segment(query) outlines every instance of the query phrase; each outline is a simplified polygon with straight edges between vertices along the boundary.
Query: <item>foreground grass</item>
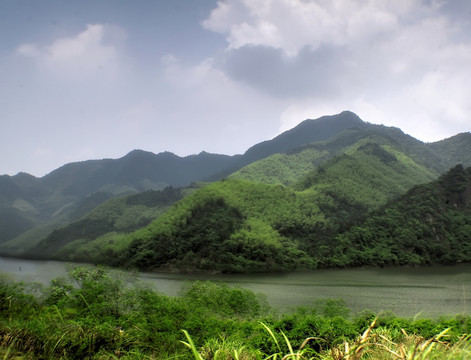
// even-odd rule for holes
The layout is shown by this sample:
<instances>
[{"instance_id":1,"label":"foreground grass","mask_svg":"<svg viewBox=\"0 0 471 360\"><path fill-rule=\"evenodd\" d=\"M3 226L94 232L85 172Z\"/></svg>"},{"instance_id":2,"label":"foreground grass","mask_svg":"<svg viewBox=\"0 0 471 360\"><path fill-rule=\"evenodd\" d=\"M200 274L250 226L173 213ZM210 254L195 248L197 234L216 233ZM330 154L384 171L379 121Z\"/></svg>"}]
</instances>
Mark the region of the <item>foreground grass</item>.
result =
<instances>
[{"instance_id":1,"label":"foreground grass","mask_svg":"<svg viewBox=\"0 0 471 360\"><path fill-rule=\"evenodd\" d=\"M471 359L471 342L469 336L463 336L459 341L452 343L445 340L447 329L429 339L425 339L416 335L410 335L403 331L403 337L398 343L390 339L394 337L389 330L384 328L373 330L376 319L367 330L353 342L345 342L340 345L316 354L310 354L307 346L309 341L316 338L307 338L298 349L294 349L288 338L282 333L288 352L282 351L275 334L267 327L268 331L277 345L279 351L267 356L255 352L251 352L243 346L221 343L214 344L212 348L204 347L199 350L194 344L188 333L184 332L188 342L181 342L188 347L196 360L215 359L228 359L232 360L245 359L262 359L266 360L273 359L324 360L353 360L368 359L391 360L413 360L434 359L438 360L451 359Z\"/></svg>"},{"instance_id":2,"label":"foreground grass","mask_svg":"<svg viewBox=\"0 0 471 360\"><path fill-rule=\"evenodd\" d=\"M341 299L324 299L307 308L299 308L290 313L278 314L267 305L266 299L247 290L208 282L191 283L179 296L174 298L162 295L146 285L137 283L135 278L127 277L98 268L79 267L70 270L68 278L56 279L47 287L30 284L15 283L4 277L0 277L0 359L216 359L261 359L317 359L321 360L360 359L471 359L471 342L469 337L471 320L468 316L434 319L402 319L385 312L377 316L368 311L352 316Z\"/></svg>"}]
</instances>

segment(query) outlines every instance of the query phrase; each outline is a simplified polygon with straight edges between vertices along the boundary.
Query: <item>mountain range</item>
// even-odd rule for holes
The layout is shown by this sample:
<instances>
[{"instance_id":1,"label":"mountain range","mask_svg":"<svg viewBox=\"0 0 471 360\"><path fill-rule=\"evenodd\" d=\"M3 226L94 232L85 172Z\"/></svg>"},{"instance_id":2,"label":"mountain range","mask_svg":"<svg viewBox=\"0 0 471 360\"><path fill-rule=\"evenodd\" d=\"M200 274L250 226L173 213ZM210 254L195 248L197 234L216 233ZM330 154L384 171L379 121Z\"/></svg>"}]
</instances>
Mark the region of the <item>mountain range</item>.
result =
<instances>
[{"instance_id":1,"label":"mountain range","mask_svg":"<svg viewBox=\"0 0 471 360\"><path fill-rule=\"evenodd\" d=\"M400 129L366 123L353 113L346 111L339 114L303 122L273 139L254 145L243 154L232 156L203 153L182 158L168 152L156 154L136 149L120 159L93 160L65 165L40 179L24 173L13 176L0 176L0 254L8 255L100 262L143 269L196 269L226 271L246 271L277 270L326 266L349 266L368 263L365 259L366 246L349 246L359 252L348 252L341 244L359 242L348 234L370 218L381 219L377 214L419 184L432 184L450 169L460 163L466 178L466 167L471 165L471 133L464 133L433 143L424 143L404 133ZM396 262L391 256L379 264L405 264L404 256ZM427 263L412 256L409 263ZM429 256L429 262L441 260ZM467 205L462 209L466 215Z\"/></svg>"}]
</instances>

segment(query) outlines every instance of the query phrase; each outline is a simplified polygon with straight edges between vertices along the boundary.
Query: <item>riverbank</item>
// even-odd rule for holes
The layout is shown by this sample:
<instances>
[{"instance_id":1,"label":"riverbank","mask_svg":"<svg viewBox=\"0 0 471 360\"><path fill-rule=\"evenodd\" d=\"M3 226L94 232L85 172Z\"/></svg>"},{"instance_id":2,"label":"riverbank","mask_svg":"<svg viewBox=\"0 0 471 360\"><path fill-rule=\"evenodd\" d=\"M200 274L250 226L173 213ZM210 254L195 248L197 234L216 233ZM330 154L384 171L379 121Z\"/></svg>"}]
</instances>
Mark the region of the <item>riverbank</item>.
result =
<instances>
[{"instance_id":1,"label":"riverbank","mask_svg":"<svg viewBox=\"0 0 471 360\"><path fill-rule=\"evenodd\" d=\"M471 265L457 265L420 268L337 269L325 270L301 271L286 273L242 274L200 274L150 273L132 273L137 280L146 282L156 291L169 296L176 296L193 281L207 281L222 282L231 286L238 286L266 296L271 306L283 312L299 306L310 306L316 301L323 298L343 298L354 314L368 308L373 312L390 311L401 317L413 317L417 315L425 317L436 318L442 315L469 314L471 302ZM0 258L0 271L8 273L15 279L28 282L38 282L48 286L52 279L61 276L67 276L67 267L82 266L82 264L51 261L35 261Z\"/></svg>"},{"instance_id":2,"label":"riverbank","mask_svg":"<svg viewBox=\"0 0 471 360\"><path fill-rule=\"evenodd\" d=\"M445 316L435 319L398 317L389 312L376 313L365 311L353 314L342 299L321 299L308 306L281 313L269 305L267 297L243 288L218 282L196 281L191 283L177 296L168 296L155 291L145 283L132 283L133 279L122 273L110 272L102 268L78 267L69 270L68 277L53 279L50 285L41 287L13 282L0 276L0 346L17 354L27 354L34 358L63 359L162 359L191 358L191 350L181 342L191 342L183 330L190 336L196 351L202 359L213 359L216 352L227 352L225 359L234 359L234 351L246 354L239 359L265 359L275 354L289 354L291 345L295 349L302 345L307 338L312 338L303 346L305 359L326 359L346 342L353 348L368 328L372 339L377 339L381 333L393 343L402 344L411 336L416 340L432 339L447 329L446 337L442 338L452 348L471 330L471 318L465 315Z\"/></svg>"}]
</instances>

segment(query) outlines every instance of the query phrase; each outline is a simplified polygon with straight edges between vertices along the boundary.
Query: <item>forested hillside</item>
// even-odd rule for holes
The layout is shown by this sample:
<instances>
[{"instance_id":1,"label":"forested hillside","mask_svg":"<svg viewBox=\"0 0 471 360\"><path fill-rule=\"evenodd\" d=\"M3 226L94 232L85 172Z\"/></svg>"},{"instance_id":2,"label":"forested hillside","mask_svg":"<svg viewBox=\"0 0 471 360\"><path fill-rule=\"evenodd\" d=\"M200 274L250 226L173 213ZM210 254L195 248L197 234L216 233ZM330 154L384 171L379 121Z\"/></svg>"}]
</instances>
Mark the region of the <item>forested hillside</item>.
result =
<instances>
[{"instance_id":1,"label":"forested hillside","mask_svg":"<svg viewBox=\"0 0 471 360\"><path fill-rule=\"evenodd\" d=\"M136 149L120 159L92 160L67 164L41 178L22 173L12 176L0 176L0 253L17 253L46 236L53 230L79 219L77 209L83 201L93 202L86 199L93 199L96 206L109 198L153 189L158 190L170 186L176 187L189 186L192 182L218 180L238 169L254 161L276 153L281 153L314 141L326 139L348 128L362 123L358 116L350 112L344 112L338 115L326 116L316 120L306 120L294 128L272 139L256 145L247 150L245 154L232 156L207 153L203 151L197 155L181 157L169 152L164 152L157 154ZM100 193L100 198L94 195Z\"/></svg>"},{"instance_id":2,"label":"forested hillside","mask_svg":"<svg viewBox=\"0 0 471 360\"><path fill-rule=\"evenodd\" d=\"M116 198L104 191L97 192L59 213L66 213L69 219L79 219L65 224L48 223L41 227L37 226L0 246L0 251L21 256L93 262L149 270L158 269L191 271L196 270L238 272L279 270L372 264L421 264L431 262L449 262L445 257L431 257L404 245L399 252L394 249L397 233L378 232L386 236L377 240L359 241L354 235L384 222L378 212L418 185L432 182L458 162L467 163L471 160L468 152L458 150L471 146L470 134L463 134L431 144L426 144L404 133L400 129L364 123L353 113L345 112L336 116L305 121L293 129L270 141L259 144L238 157L234 164L239 164L251 157L259 159L219 181L194 184L189 187L169 188ZM121 174L131 182L142 178L143 167L130 161L134 157L151 161L153 154L135 151L127 157L129 174ZM35 181L24 173L22 177L23 188L9 178L1 179L12 188L3 198L14 198L27 185L33 190ZM88 186L86 182L68 189L74 193ZM437 251L447 252L439 243L434 245ZM460 261L467 261L468 252L463 252ZM71 177L67 183L77 184Z\"/></svg>"},{"instance_id":3,"label":"forested hillside","mask_svg":"<svg viewBox=\"0 0 471 360\"><path fill-rule=\"evenodd\" d=\"M56 229L41 242L39 246L34 247L34 257L50 257L55 253L54 257L71 260L86 260L91 258L94 251L91 241L96 239L104 245L108 242L112 245L122 233L128 233L145 226L160 215L174 203L182 198L191 189L176 189L169 187L159 191L151 190L141 193L112 199L96 208L81 219L65 227ZM68 243L73 247L74 251L69 251ZM82 244L87 245L82 248Z\"/></svg>"},{"instance_id":4,"label":"forested hillside","mask_svg":"<svg viewBox=\"0 0 471 360\"><path fill-rule=\"evenodd\" d=\"M431 264L448 264L471 261L471 167L465 168L461 165L457 165L434 182L414 187L403 196L389 204L379 212L371 215L361 224L338 236L333 243L331 255L332 261L329 265L342 266L375 265L399 265L412 264L416 265Z\"/></svg>"},{"instance_id":5,"label":"forested hillside","mask_svg":"<svg viewBox=\"0 0 471 360\"><path fill-rule=\"evenodd\" d=\"M240 178L252 181L276 184L293 185L318 166L338 155L351 153L361 146L367 143L378 143L406 154L416 163L427 168L435 177L455 164L454 160L445 160L442 152L438 153L422 142L403 133L399 129L363 123L345 130L327 140L312 143L293 149L283 154L276 154L255 162L229 175L230 178ZM462 160L468 156L462 154L455 160ZM450 148L454 148L453 144Z\"/></svg>"},{"instance_id":6,"label":"forested hillside","mask_svg":"<svg viewBox=\"0 0 471 360\"><path fill-rule=\"evenodd\" d=\"M322 164L303 177L291 187L251 182L244 180L227 180L209 185L179 203L168 212L144 229L135 233L129 238L130 248L123 251L119 265L132 266L144 269L161 268L178 268L232 271L281 270L326 266L330 263L329 254L333 237L388 201L403 193L415 184L427 182L434 178L433 171L416 163L408 156L390 145L380 145L381 135L374 141L368 136L358 141L345 152Z\"/></svg>"}]
</instances>

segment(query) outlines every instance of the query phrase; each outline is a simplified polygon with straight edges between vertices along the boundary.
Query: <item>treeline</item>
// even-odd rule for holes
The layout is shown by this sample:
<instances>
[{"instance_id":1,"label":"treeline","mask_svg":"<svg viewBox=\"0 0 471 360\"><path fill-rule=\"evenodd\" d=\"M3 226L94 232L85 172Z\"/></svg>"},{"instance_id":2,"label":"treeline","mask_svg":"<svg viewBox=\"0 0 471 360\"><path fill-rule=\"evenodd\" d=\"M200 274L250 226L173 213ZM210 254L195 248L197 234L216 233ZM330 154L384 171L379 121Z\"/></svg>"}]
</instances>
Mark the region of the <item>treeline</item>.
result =
<instances>
[{"instance_id":1,"label":"treeline","mask_svg":"<svg viewBox=\"0 0 471 360\"><path fill-rule=\"evenodd\" d=\"M70 269L68 277L54 279L49 286L15 283L2 276L0 282L0 354L7 358L17 355L32 358L63 359L102 359L106 358L147 359L191 358L191 351L181 343L187 340L182 330L190 334L196 350L206 359L213 359L218 351L220 359L233 359L235 351L242 359L268 359L279 353L289 354L289 346L296 348L309 338L303 349L304 358L330 359L334 347L355 341L366 329L389 337L389 341L403 341L406 333L425 338L431 338L448 328L446 342L451 345L471 330L471 319L467 316L445 317L437 319L403 319L386 312L378 316L366 310L358 314L352 314L341 299L322 299L308 307L299 308L283 315L268 307L266 298L243 288L231 287L223 283L195 282L188 285L178 297L170 297L160 294L144 283L138 283L132 275L106 271L102 268L79 267ZM284 336L291 342L285 343Z\"/></svg>"}]
</instances>

